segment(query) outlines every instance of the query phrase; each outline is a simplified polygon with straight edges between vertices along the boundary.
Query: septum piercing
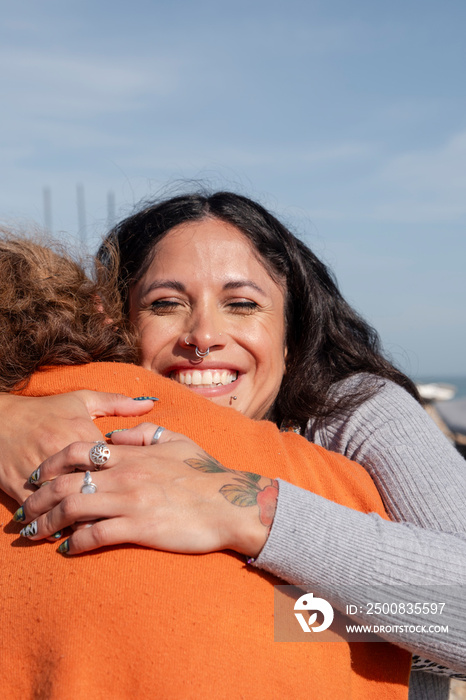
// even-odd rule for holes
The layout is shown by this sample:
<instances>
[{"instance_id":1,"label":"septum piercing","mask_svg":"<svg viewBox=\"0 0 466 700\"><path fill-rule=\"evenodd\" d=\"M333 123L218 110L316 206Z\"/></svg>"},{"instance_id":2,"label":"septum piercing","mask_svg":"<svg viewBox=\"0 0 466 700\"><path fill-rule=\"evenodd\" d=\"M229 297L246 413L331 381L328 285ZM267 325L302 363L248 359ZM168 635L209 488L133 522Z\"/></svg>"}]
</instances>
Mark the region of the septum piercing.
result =
<instances>
[{"instance_id":1,"label":"septum piercing","mask_svg":"<svg viewBox=\"0 0 466 700\"><path fill-rule=\"evenodd\" d=\"M203 358L208 356L210 352L210 347L208 347L206 351L201 351L197 345L195 345L195 354L199 359L203 359ZM187 335L184 341L187 347L188 346L194 346L194 344L188 342L187 337Z\"/></svg>"}]
</instances>

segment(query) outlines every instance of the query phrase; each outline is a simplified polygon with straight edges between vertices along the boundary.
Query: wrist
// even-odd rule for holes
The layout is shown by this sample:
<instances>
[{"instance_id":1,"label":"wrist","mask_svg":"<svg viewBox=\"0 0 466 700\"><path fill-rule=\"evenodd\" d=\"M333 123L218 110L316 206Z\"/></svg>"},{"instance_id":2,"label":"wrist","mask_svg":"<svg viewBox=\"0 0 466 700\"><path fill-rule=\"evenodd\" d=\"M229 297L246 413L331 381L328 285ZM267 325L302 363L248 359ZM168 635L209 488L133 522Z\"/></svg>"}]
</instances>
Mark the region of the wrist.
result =
<instances>
[{"instance_id":1,"label":"wrist","mask_svg":"<svg viewBox=\"0 0 466 700\"><path fill-rule=\"evenodd\" d=\"M229 525L233 525L234 537L231 548L240 553L252 558L257 558L262 550L268 538L274 519L278 496L278 481L262 477L258 485L256 503L250 507L239 508L234 525L231 520Z\"/></svg>"}]
</instances>

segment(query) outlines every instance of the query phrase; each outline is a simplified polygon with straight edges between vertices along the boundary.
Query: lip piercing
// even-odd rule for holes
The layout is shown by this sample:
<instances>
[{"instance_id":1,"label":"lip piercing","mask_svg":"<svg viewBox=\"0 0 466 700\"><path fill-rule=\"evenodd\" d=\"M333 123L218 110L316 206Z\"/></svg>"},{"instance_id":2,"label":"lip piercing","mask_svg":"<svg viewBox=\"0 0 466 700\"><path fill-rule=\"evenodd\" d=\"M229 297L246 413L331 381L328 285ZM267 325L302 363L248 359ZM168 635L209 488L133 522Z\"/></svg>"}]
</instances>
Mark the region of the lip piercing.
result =
<instances>
[{"instance_id":1,"label":"lip piercing","mask_svg":"<svg viewBox=\"0 0 466 700\"><path fill-rule=\"evenodd\" d=\"M201 351L197 345L195 347L195 355L200 359L201 359L207 356L210 352L210 347L208 347L205 351ZM187 347L188 346L194 346L194 344L188 342L187 337L187 335L184 341Z\"/></svg>"},{"instance_id":2,"label":"lip piercing","mask_svg":"<svg viewBox=\"0 0 466 700\"><path fill-rule=\"evenodd\" d=\"M237 400L237 396L231 396L230 399L230 403L229 401L230 405L231 405L233 401Z\"/></svg>"}]
</instances>

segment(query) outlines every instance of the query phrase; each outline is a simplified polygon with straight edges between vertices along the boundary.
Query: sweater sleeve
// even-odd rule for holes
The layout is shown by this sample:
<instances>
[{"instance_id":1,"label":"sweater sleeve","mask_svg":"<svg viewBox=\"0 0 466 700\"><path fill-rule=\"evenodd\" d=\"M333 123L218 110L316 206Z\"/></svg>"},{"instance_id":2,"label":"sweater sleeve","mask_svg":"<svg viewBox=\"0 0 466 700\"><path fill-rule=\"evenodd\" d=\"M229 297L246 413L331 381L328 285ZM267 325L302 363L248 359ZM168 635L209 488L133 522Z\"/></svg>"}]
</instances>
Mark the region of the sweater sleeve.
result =
<instances>
[{"instance_id":1,"label":"sweater sleeve","mask_svg":"<svg viewBox=\"0 0 466 700\"><path fill-rule=\"evenodd\" d=\"M347 603L356 604L358 612L354 619L362 623L397 628L381 634L384 638L461 673L466 673L466 510L463 503L466 490L466 465L463 459L447 441L419 404L402 389L390 382L382 382L374 395L350 415L333 418L317 428L310 424L307 437L327 448L341 453L364 465L376 484L392 522L383 520L374 514L361 514L280 480L276 516L267 542L255 564L327 599L340 611L345 612ZM439 617L432 618L423 614L368 614L367 602L412 601L422 595L421 601L446 603L440 624L449 626L446 634L423 634L412 630L413 626L439 624ZM344 382L339 390L352 391L360 379Z\"/></svg>"}]
</instances>

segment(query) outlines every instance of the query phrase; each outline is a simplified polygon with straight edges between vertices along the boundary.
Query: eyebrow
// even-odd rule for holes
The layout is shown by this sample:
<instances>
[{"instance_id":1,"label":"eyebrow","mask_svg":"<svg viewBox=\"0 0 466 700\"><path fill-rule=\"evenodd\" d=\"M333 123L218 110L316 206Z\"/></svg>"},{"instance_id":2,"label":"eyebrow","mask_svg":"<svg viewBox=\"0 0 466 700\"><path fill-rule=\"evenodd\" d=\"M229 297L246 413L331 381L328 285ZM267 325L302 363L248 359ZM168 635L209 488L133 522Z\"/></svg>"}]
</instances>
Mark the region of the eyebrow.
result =
<instances>
[{"instance_id":1,"label":"eyebrow","mask_svg":"<svg viewBox=\"0 0 466 700\"><path fill-rule=\"evenodd\" d=\"M233 289L238 289L244 287L250 287L257 291L263 295L265 295L264 290L251 280L237 280L235 281L227 282L222 289L226 290Z\"/></svg>"},{"instance_id":2,"label":"eyebrow","mask_svg":"<svg viewBox=\"0 0 466 700\"><path fill-rule=\"evenodd\" d=\"M186 290L185 285L178 281L167 279L161 280L154 280L148 287L144 289L141 296L144 297L152 291L162 288L172 289L185 294ZM239 289L245 287L250 287L265 296L266 294L263 289L251 280L236 280L225 283L223 290Z\"/></svg>"},{"instance_id":3,"label":"eyebrow","mask_svg":"<svg viewBox=\"0 0 466 700\"><path fill-rule=\"evenodd\" d=\"M180 282L173 280L157 280L152 282L148 287L143 289L141 296L144 297L152 291L158 289L163 288L167 288L184 293L186 289L184 285Z\"/></svg>"}]
</instances>

